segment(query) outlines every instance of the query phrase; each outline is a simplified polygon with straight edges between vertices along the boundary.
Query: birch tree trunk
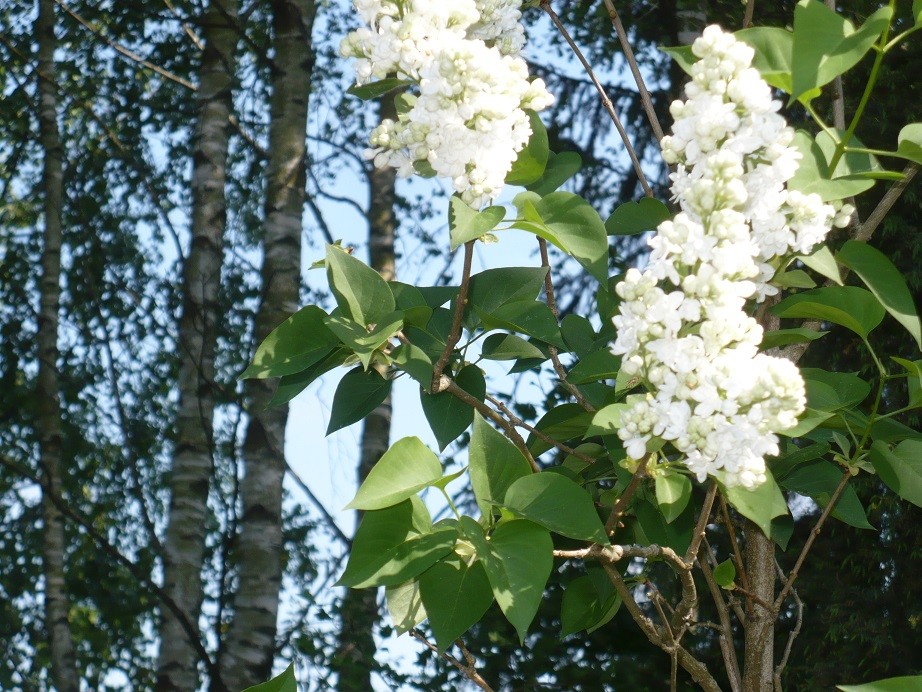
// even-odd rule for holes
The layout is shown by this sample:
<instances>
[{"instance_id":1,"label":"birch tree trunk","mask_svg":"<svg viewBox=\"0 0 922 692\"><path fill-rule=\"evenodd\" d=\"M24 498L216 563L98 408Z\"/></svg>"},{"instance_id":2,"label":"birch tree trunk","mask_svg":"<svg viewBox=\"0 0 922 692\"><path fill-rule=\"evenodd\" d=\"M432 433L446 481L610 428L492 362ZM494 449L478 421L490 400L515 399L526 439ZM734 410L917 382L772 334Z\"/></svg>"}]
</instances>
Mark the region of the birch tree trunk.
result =
<instances>
[{"instance_id":1,"label":"birch tree trunk","mask_svg":"<svg viewBox=\"0 0 922 692\"><path fill-rule=\"evenodd\" d=\"M197 95L197 122L193 152L191 228L192 240L183 273L183 310L179 328L179 408L172 472L170 480L171 498L169 520L164 543L164 591L194 623L198 621L202 600L201 574L206 534L208 492L213 463L214 366L223 239L226 220L225 180L234 75L234 55L237 38L236 26L237 0L212 0L202 18L203 49ZM157 670L157 690L189 692L199 687L196 654L178 620L164 609L160 634L160 653Z\"/></svg>"},{"instance_id":2,"label":"birch tree trunk","mask_svg":"<svg viewBox=\"0 0 922 692\"><path fill-rule=\"evenodd\" d=\"M65 519L51 498L61 496L62 430L58 369L58 336L60 297L63 186L62 165L63 152L57 120L54 53L56 47L55 28L55 9L53 0L40 0L37 22L40 138L44 156L42 182L44 197L44 246L42 251L38 327L38 366L36 394L36 430L39 443L41 475L47 491L43 496L43 556L45 625L51 656L51 678L58 692L78 692L79 684L74 645L69 623L70 602L65 583Z\"/></svg>"},{"instance_id":3,"label":"birch tree trunk","mask_svg":"<svg viewBox=\"0 0 922 692\"><path fill-rule=\"evenodd\" d=\"M371 673L376 664L374 656L376 648L373 636L374 627L379 618L376 589L348 589L340 606L340 625L338 646L332 667L338 675L338 689L342 692L361 692L372 689ZM396 275L394 240L397 225L394 211L396 174L393 168L379 169L373 168L370 174L370 202L368 215L370 265L386 280L393 280ZM357 476L360 485L389 446L392 408L391 396L387 396L384 402L365 418ZM396 116L393 97L389 95L381 102L380 118L392 118ZM357 526L363 513L357 511Z\"/></svg>"},{"instance_id":4,"label":"birch tree trunk","mask_svg":"<svg viewBox=\"0 0 922 692\"><path fill-rule=\"evenodd\" d=\"M315 13L315 0L272 0L274 53L263 249L261 302L256 316L255 333L257 344L299 307L302 223L307 163L306 136L309 91L314 62L310 39ZM288 407L264 408L275 388L265 380L248 380L249 422L243 447L244 476L241 487L243 511L236 553L240 581L234 600L234 615L221 660L222 677L242 689L269 679L274 655L282 569L282 510L283 482L286 466L284 447Z\"/></svg>"}]
</instances>

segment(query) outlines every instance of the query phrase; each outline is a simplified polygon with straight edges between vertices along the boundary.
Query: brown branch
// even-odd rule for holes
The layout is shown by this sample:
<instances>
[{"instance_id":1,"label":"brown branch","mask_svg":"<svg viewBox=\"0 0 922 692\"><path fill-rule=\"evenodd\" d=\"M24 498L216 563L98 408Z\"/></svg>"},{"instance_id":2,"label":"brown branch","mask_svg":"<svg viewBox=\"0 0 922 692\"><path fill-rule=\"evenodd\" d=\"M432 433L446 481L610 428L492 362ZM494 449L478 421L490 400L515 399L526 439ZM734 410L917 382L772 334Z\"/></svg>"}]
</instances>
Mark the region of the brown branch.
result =
<instances>
[{"instance_id":1,"label":"brown branch","mask_svg":"<svg viewBox=\"0 0 922 692\"><path fill-rule=\"evenodd\" d=\"M446 384L443 380L442 375L460 338L462 326L463 315L467 304L471 273L474 245L475 241L470 241L464 244L464 259L461 283L456 301L455 310L451 327L444 349L434 367L430 393L435 394L446 388Z\"/></svg>"},{"instance_id":2,"label":"brown branch","mask_svg":"<svg viewBox=\"0 0 922 692\"><path fill-rule=\"evenodd\" d=\"M691 568L705 535L706 529L717 493L718 489L716 482L711 481L697 522L695 528L690 545L686 552L684 562Z\"/></svg>"},{"instance_id":3,"label":"brown branch","mask_svg":"<svg viewBox=\"0 0 922 692\"><path fill-rule=\"evenodd\" d=\"M752 25L755 6L755 0L747 0L742 26L743 29L750 28Z\"/></svg>"},{"instance_id":4,"label":"brown branch","mask_svg":"<svg viewBox=\"0 0 922 692\"><path fill-rule=\"evenodd\" d=\"M641 610L618 570L609 564L603 562L603 567L609 579L622 599L622 601L632 618L651 643L660 648L670 655L674 652L678 662L706 692L720 692L720 687L705 665L697 659L686 649L677 643L671 644L663 628L657 627Z\"/></svg>"},{"instance_id":5,"label":"brown branch","mask_svg":"<svg viewBox=\"0 0 922 692\"><path fill-rule=\"evenodd\" d=\"M874 210L865 222L859 225L854 234L852 239L861 242L867 242L916 175L919 169L919 164L912 162L907 164L902 172L903 178L895 183L882 198Z\"/></svg>"},{"instance_id":6,"label":"brown branch","mask_svg":"<svg viewBox=\"0 0 922 692\"><path fill-rule=\"evenodd\" d=\"M744 562L739 547L735 530L729 512L728 505L724 496L720 493L719 497L721 513L733 550L733 557L736 564L737 573L744 588L748 590L749 586L748 576L746 572Z\"/></svg>"},{"instance_id":7,"label":"brown branch","mask_svg":"<svg viewBox=\"0 0 922 692\"><path fill-rule=\"evenodd\" d=\"M705 546L708 556L703 559L698 558L698 563L715 605L720 622L719 631L719 643L732 692L740 692L742 688L742 677L740 672L738 659L733 643L733 630L728 607L720 588L715 581L708 559L713 557L709 546Z\"/></svg>"},{"instance_id":8,"label":"brown branch","mask_svg":"<svg viewBox=\"0 0 922 692\"><path fill-rule=\"evenodd\" d=\"M606 111L611 118L625 146L639 180L647 196L653 198L653 192L642 169L639 159L627 133L623 126L605 89L594 73L591 66L563 24L558 16L550 6L549 0L540 0L540 7L550 18L552 22L564 38L586 71L590 79L598 92Z\"/></svg>"},{"instance_id":9,"label":"brown branch","mask_svg":"<svg viewBox=\"0 0 922 692\"><path fill-rule=\"evenodd\" d=\"M484 680L475 667L476 662L474 658L459 639L455 642L459 647L467 662L463 663L446 652L439 652L438 647L429 641L421 631L416 628L412 628L409 632L411 636L419 641L423 644L431 651L445 660L459 670L466 678L470 680L485 692L493 692L493 688Z\"/></svg>"},{"instance_id":10,"label":"brown branch","mask_svg":"<svg viewBox=\"0 0 922 692\"><path fill-rule=\"evenodd\" d=\"M797 612L795 624L793 630L789 634L782 659L776 667L774 673L773 679L775 692L783 692L781 684L781 676L787 665L792 649L794 642L799 635L802 627L804 605L796 590L792 588L791 594L795 601ZM776 559L776 566L779 576L782 581L787 580L779 564Z\"/></svg>"},{"instance_id":11,"label":"brown branch","mask_svg":"<svg viewBox=\"0 0 922 692\"><path fill-rule=\"evenodd\" d=\"M559 353L556 347L549 344L549 352L554 369L560 382L575 399L584 410L595 413L596 408L588 401L577 387L568 381L566 372L559 358ZM545 277L545 289L548 305L555 319L559 323L559 312L556 302L547 246L547 241L543 238L538 237L539 249L543 267L547 269Z\"/></svg>"},{"instance_id":12,"label":"brown branch","mask_svg":"<svg viewBox=\"0 0 922 692\"><path fill-rule=\"evenodd\" d=\"M646 468L651 456L648 454L641 460L628 485L619 497L614 506L605 525L606 532L609 536L613 536L618 521L623 514L629 502L636 490L645 474Z\"/></svg>"},{"instance_id":13,"label":"brown branch","mask_svg":"<svg viewBox=\"0 0 922 692\"><path fill-rule=\"evenodd\" d=\"M540 467L528 447L525 441L515 428L513 424L489 406L469 393L448 377L442 376L440 380L440 391L445 391L471 406L485 417L495 422L506 434L527 459L533 470L536 474L541 471Z\"/></svg>"},{"instance_id":14,"label":"brown branch","mask_svg":"<svg viewBox=\"0 0 922 692\"><path fill-rule=\"evenodd\" d=\"M526 422L510 410L502 401L491 395L485 397L506 416L512 425L526 429L537 438L567 454L572 455L588 463L594 463L596 460L592 457L568 446L558 441Z\"/></svg>"},{"instance_id":15,"label":"brown branch","mask_svg":"<svg viewBox=\"0 0 922 692\"><path fill-rule=\"evenodd\" d=\"M605 6L620 43L639 92L642 104L655 137L659 141L663 140L664 134L657 117L650 93L646 85L638 65L629 39L619 16L611 0L604 0Z\"/></svg>"},{"instance_id":16,"label":"brown branch","mask_svg":"<svg viewBox=\"0 0 922 692\"><path fill-rule=\"evenodd\" d=\"M795 564L776 599L773 606L773 610L777 614L797 578L800 570L816 538L819 534L825 522L834 509L845 489L852 475L850 471L845 471L829 502L811 532Z\"/></svg>"}]
</instances>

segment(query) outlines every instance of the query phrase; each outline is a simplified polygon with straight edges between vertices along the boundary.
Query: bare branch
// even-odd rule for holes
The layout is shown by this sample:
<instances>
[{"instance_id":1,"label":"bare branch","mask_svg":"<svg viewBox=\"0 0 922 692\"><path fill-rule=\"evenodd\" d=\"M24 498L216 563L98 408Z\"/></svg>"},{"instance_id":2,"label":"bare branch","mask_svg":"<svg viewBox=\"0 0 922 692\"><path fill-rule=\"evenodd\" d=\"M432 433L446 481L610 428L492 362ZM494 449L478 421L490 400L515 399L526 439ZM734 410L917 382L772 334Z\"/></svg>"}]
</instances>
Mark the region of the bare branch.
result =
<instances>
[{"instance_id":1,"label":"bare branch","mask_svg":"<svg viewBox=\"0 0 922 692\"><path fill-rule=\"evenodd\" d=\"M502 401L491 395L487 395L487 399L503 413L513 425L526 429L537 438L567 454L573 456L589 463L594 463L596 460L592 457L576 450L563 443L559 442L542 431L529 424L512 412Z\"/></svg>"},{"instance_id":2,"label":"bare branch","mask_svg":"<svg viewBox=\"0 0 922 692\"><path fill-rule=\"evenodd\" d=\"M733 631L728 608L722 592L715 580L708 559L711 555L710 547L706 545L705 550L709 555L703 559L698 558L698 563L704 577L718 613L720 622L719 633L719 644L731 687L732 692L742 692L742 677L740 672L738 658L733 643Z\"/></svg>"},{"instance_id":3,"label":"bare branch","mask_svg":"<svg viewBox=\"0 0 922 692\"><path fill-rule=\"evenodd\" d=\"M581 407L590 412L597 411L577 387L568 381L566 372L560 360L557 348L549 343L548 347L554 369L560 382L574 398ZM547 269L545 277L545 289L548 305L555 319L559 322L559 311L556 304L553 282L548 253L547 242L544 238L538 238L539 249L543 267Z\"/></svg>"},{"instance_id":4,"label":"bare branch","mask_svg":"<svg viewBox=\"0 0 922 692\"><path fill-rule=\"evenodd\" d=\"M53 1L80 24L117 52L131 60L153 71L168 80L176 83L192 91L196 91L197 86L184 78L149 61L118 43L102 33L64 2L60 0Z\"/></svg>"},{"instance_id":5,"label":"bare branch","mask_svg":"<svg viewBox=\"0 0 922 692\"><path fill-rule=\"evenodd\" d=\"M799 635L802 627L804 605L796 590L792 588L791 594L795 601L796 607L796 619L794 628L789 634L782 659L776 667L774 673L774 684L775 692L783 692L781 684L781 676L787 665L792 649L794 642ZM776 559L776 565L780 579L784 582L786 578Z\"/></svg>"},{"instance_id":6,"label":"bare branch","mask_svg":"<svg viewBox=\"0 0 922 692\"><path fill-rule=\"evenodd\" d=\"M629 39L619 16L611 0L604 0L605 6L618 37L624 54L638 89L642 104L655 137L659 141L663 139L664 134L657 117L650 93L646 85L638 65Z\"/></svg>"},{"instance_id":7,"label":"bare branch","mask_svg":"<svg viewBox=\"0 0 922 692\"><path fill-rule=\"evenodd\" d=\"M802 566L816 538L819 534L825 522L834 509L852 476L851 472L847 470L843 474L837 487L809 536L795 564L776 599L773 606L774 612L778 613L787 596L790 592Z\"/></svg>"},{"instance_id":8,"label":"bare branch","mask_svg":"<svg viewBox=\"0 0 922 692\"><path fill-rule=\"evenodd\" d=\"M626 148L640 182L647 196L652 197L653 191L644 173L635 149L615 110L613 105L604 88L596 76L591 66L562 23L558 16L550 6L549 0L541 0L540 6L550 18L552 22L564 38L586 71L597 90L599 94L605 109L611 118Z\"/></svg>"},{"instance_id":9,"label":"bare branch","mask_svg":"<svg viewBox=\"0 0 922 692\"><path fill-rule=\"evenodd\" d=\"M606 532L609 536L613 536L619 519L624 513L630 500L635 492L645 474L646 468L651 456L648 454L641 460L628 485L619 497L614 506L605 525Z\"/></svg>"},{"instance_id":10,"label":"bare branch","mask_svg":"<svg viewBox=\"0 0 922 692\"><path fill-rule=\"evenodd\" d=\"M459 639L456 642L465 658L468 663L463 663L446 652L440 652L437 646L429 641L421 631L414 627L409 633L414 638L418 640L434 653L442 658L459 670L466 678L470 680L485 692L493 692L493 688L484 680L475 667L476 661L472 655Z\"/></svg>"},{"instance_id":11,"label":"bare branch","mask_svg":"<svg viewBox=\"0 0 922 692\"><path fill-rule=\"evenodd\" d=\"M442 375L460 338L463 316L467 303L471 272L474 245L475 241L470 241L464 244L464 260L462 274L462 280L456 302L452 325L444 349L434 367L431 388L433 395L443 390Z\"/></svg>"}]
</instances>

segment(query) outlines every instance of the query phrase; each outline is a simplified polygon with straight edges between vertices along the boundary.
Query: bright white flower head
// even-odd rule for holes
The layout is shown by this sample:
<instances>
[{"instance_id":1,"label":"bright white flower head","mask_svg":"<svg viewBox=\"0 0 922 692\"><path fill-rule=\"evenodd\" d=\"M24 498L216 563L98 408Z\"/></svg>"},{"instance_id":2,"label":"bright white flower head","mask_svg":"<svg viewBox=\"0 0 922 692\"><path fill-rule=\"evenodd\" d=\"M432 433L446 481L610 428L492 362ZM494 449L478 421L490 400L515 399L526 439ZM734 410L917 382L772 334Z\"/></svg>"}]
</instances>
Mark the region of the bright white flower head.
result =
<instances>
[{"instance_id":1,"label":"bright white flower head","mask_svg":"<svg viewBox=\"0 0 922 692\"><path fill-rule=\"evenodd\" d=\"M498 196L507 173L532 132L526 109L540 111L554 102L541 79L530 81L526 64L519 55L524 42L524 29L520 22L522 0L453 0L449 2L415 0L353 0L357 11L368 26L349 33L340 46L343 57L353 57L358 84L395 75L417 84L419 93L411 109L394 120L385 120L372 132L367 156L379 167L392 166L404 177L414 174L418 164L425 162L437 175L450 179L453 187L471 206L480 206Z\"/></svg>"},{"instance_id":2,"label":"bright white flower head","mask_svg":"<svg viewBox=\"0 0 922 692\"><path fill-rule=\"evenodd\" d=\"M616 289L623 302L613 320L618 332L612 351L621 356L625 374L643 377L652 393L634 399L618 430L630 458L644 457L652 440L669 441L684 457L685 464L701 480L718 473L725 484L752 488L765 480L765 456L778 454L777 433L793 426L805 406L805 387L798 369L789 361L758 353L763 329L744 311L745 301L774 294L772 259L809 252L824 239L833 224L846 224L854 209L826 204L818 197L785 188L796 172L800 155L791 145L795 135L785 122L767 84L751 66L753 50L716 26L709 26L691 48L699 59L691 68L692 80L685 87L686 100L673 103L670 109L676 123L662 142L663 159L675 166L671 188L681 210L673 219L663 222L649 243L652 250L646 270L630 269Z\"/></svg>"}]
</instances>

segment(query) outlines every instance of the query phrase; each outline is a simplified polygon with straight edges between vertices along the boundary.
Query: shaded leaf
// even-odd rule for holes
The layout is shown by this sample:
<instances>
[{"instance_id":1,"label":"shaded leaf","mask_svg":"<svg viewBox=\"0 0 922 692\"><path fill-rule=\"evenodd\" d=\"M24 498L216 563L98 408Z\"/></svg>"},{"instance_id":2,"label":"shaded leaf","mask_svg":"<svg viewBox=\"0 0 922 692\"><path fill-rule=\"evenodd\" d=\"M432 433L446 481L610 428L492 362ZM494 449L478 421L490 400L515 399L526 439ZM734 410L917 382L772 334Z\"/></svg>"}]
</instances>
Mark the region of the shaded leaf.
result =
<instances>
[{"instance_id":1,"label":"shaded leaf","mask_svg":"<svg viewBox=\"0 0 922 692\"><path fill-rule=\"evenodd\" d=\"M922 441L909 439L901 442L891 450L887 444L879 440L875 440L870 450L870 459L876 471L885 484L902 498L922 508Z\"/></svg>"},{"instance_id":2,"label":"shaded leaf","mask_svg":"<svg viewBox=\"0 0 922 692\"><path fill-rule=\"evenodd\" d=\"M670 218L671 214L667 206L659 200L649 197L645 197L638 201L631 201L621 204L616 208L605 222L606 234L618 236L631 235L654 229L663 221Z\"/></svg>"},{"instance_id":3,"label":"shaded leaf","mask_svg":"<svg viewBox=\"0 0 922 692\"><path fill-rule=\"evenodd\" d=\"M295 675L294 664L292 663L278 676L272 679L267 682L246 688L243 692L298 692L297 687L297 683Z\"/></svg>"},{"instance_id":4,"label":"shaded leaf","mask_svg":"<svg viewBox=\"0 0 922 692\"><path fill-rule=\"evenodd\" d=\"M444 449L470 426L474 418L474 408L447 392L443 392L433 395L420 390L420 399L424 414L437 440L440 450ZM485 397L486 385L482 370L474 365L468 365L460 371L454 379L457 385L482 402Z\"/></svg>"},{"instance_id":5,"label":"shaded leaf","mask_svg":"<svg viewBox=\"0 0 922 692\"><path fill-rule=\"evenodd\" d=\"M366 372L360 366L348 372L341 380L334 394L330 419L326 433L328 435L361 420L379 406L389 396L391 389L391 381L382 377L374 368Z\"/></svg>"},{"instance_id":6,"label":"shaded leaf","mask_svg":"<svg viewBox=\"0 0 922 692\"><path fill-rule=\"evenodd\" d=\"M784 318L807 318L830 322L844 326L866 339L869 333L879 325L885 314L884 308L870 292L860 288L851 286L835 286L816 289L787 297L771 309L777 315Z\"/></svg>"},{"instance_id":7,"label":"shaded leaf","mask_svg":"<svg viewBox=\"0 0 922 692\"><path fill-rule=\"evenodd\" d=\"M922 329L913 298L902 274L883 253L865 243L849 240L843 246L837 256L838 261L856 273L889 313L906 328L915 340L917 345L922 349Z\"/></svg>"},{"instance_id":8,"label":"shaded leaf","mask_svg":"<svg viewBox=\"0 0 922 692\"><path fill-rule=\"evenodd\" d=\"M385 594L388 611L395 631L400 635L409 631L426 619L427 615L421 597L418 579L397 585L386 587Z\"/></svg>"},{"instance_id":9,"label":"shaded leaf","mask_svg":"<svg viewBox=\"0 0 922 692\"><path fill-rule=\"evenodd\" d=\"M536 523L553 532L575 539L606 543L607 535L588 491L573 481L560 474L544 472L521 477L510 486L502 502L503 506L516 514Z\"/></svg>"}]
</instances>

